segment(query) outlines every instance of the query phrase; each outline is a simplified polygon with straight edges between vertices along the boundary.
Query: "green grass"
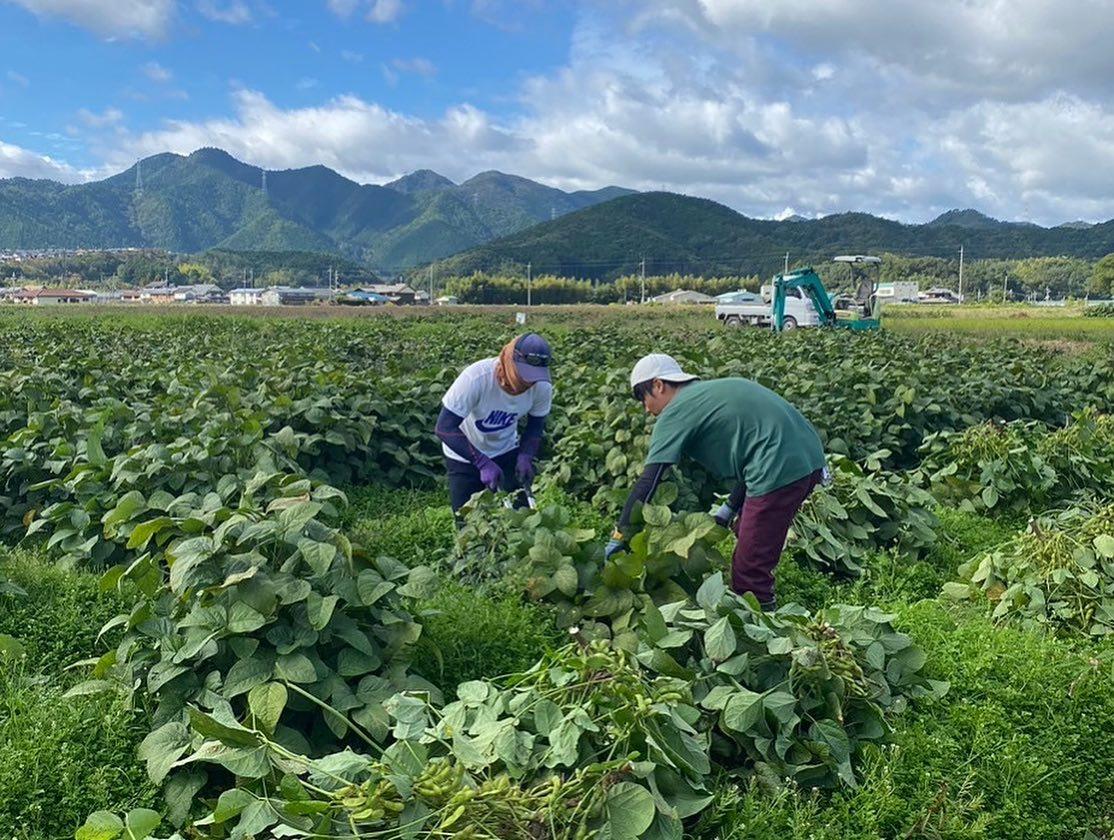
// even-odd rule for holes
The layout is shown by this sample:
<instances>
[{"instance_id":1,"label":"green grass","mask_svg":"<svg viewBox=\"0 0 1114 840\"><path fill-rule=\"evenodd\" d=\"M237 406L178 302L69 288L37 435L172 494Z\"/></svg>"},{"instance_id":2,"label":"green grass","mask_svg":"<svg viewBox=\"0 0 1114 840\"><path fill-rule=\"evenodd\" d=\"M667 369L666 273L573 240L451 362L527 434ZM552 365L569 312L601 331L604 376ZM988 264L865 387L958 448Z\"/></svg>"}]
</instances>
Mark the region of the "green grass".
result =
<instances>
[{"instance_id":1,"label":"green grass","mask_svg":"<svg viewBox=\"0 0 1114 840\"><path fill-rule=\"evenodd\" d=\"M939 595L942 585L953 579L958 565L971 556L1013 537L1018 525L952 509L942 508L936 511L940 521L936 545L923 558L912 560L891 553L876 554L864 565L863 574L855 580L837 581L828 575L811 569L787 557L778 566L775 573L777 597L780 604L795 602L814 609L833 603L872 604L888 608L894 605L912 603Z\"/></svg>"},{"instance_id":2,"label":"green grass","mask_svg":"<svg viewBox=\"0 0 1114 840\"><path fill-rule=\"evenodd\" d=\"M448 497L447 490L440 486L432 488L394 488L370 485L350 485L344 488L349 504L342 521L345 525L350 526L360 521L408 514L418 512L428 507L443 505L448 506Z\"/></svg>"},{"instance_id":3,"label":"green grass","mask_svg":"<svg viewBox=\"0 0 1114 840\"><path fill-rule=\"evenodd\" d=\"M74 832L94 810L107 809L119 811L138 806L158 807L156 792L148 780L145 768L136 758L136 747L151 728L140 712L126 710L118 697L105 695L64 698L62 690L50 680L35 676L9 662L0 671L0 835L6 840L56 840L73 837Z\"/></svg>"},{"instance_id":4,"label":"green grass","mask_svg":"<svg viewBox=\"0 0 1114 840\"><path fill-rule=\"evenodd\" d=\"M344 526L353 540L371 554L391 556L411 566L436 564L451 551L456 531L446 491L442 489L393 490L374 486L359 486L346 488L351 504L345 516Z\"/></svg>"},{"instance_id":5,"label":"green grass","mask_svg":"<svg viewBox=\"0 0 1114 840\"><path fill-rule=\"evenodd\" d=\"M25 590L23 595L0 595L0 633L16 637L24 651L21 659L0 658L0 836L5 840L53 840L70 837L90 812L104 808L120 809L155 803L155 793L134 753L150 727L141 713L125 709L121 700L113 695L64 697L65 688L85 678L83 669L63 670L75 661L102 653L106 648L93 641L104 622L125 607L122 597L100 592L95 575L57 568L36 552L0 550L0 574Z\"/></svg>"},{"instance_id":6,"label":"green grass","mask_svg":"<svg viewBox=\"0 0 1114 840\"><path fill-rule=\"evenodd\" d=\"M534 664L548 648L563 641L552 620L541 608L524 602L515 594L489 595L455 583L446 583L437 595L421 604L423 635L414 669L440 687L451 697L457 685L467 680L501 675L524 670Z\"/></svg>"},{"instance_id":7,"label":"green grass","mask_svg":"<svg viewBox=\"0 0 1114 840\"><path fill-rule=\"evenodd\" d=\"M942 331L982 338L1012 338L1047 341L1114 342L1114 319L1082 317L1082 306L1056 307L966 305L961 307L953 306L892 306L884 309L883 326L896 332L917 334Z\"/></svg>"},{"instance_id":8,"label":"green grass","mask_svg":"<svg viewBox=\"0 0 1114 840\"><path fill-rule=\"evenodd\" d=\"M0 573L25 591L25 596L0 596L0 634L12 635L23 645L28 661L38 673L61 679L65 668L77 661L104 653L108 648L105 642L97 644L96 637L104 623L114 616L130 609L130 601L114 592L100 592L97 575L66 570L53 565L40 552L21 550L10 551L0 547ZM65 675L65 680L74 681L84 678L78 673Z\"/></svg>"},{"instance_id":9,"label":"green grass","mask_svg":"<svg viewBox=\"0 0 1114 840\"><path fill-rule=\"evenodd\" d=\"M945 699L913 709L898 726L893 745L867 751L860 789L830 795L782 791L772 795L754 785L721 784L715 805L694 836L722 840L804 837L825 840L860 838L988 838L1042 840L1108 836L1114 825L1114 741L1108 734L1114 724L1114 673L1110 647L1101 653L1076 649L1071 642L1007 627L995 627L985 616L969 611L953 611L938 602L928 601L901 610L900 626L925 648L932 677L950 681L951 689Z\"/></svg>"}]
</instances>

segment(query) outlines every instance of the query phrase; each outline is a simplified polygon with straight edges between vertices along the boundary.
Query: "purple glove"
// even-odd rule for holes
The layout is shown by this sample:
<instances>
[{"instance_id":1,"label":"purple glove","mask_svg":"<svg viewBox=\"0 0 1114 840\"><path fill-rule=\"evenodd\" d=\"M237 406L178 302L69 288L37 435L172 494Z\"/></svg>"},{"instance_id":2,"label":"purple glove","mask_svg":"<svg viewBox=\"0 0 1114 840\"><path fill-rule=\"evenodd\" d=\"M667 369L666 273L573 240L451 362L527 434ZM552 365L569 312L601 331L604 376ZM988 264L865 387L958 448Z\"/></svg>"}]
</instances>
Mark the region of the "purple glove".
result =
<instances>
[{"instance_id":1,"label":"purple glove","mask_svg":"<svg viewBox=\"0 0 1114 840\"><path fill-rule=\"evenodd\" d=\"M492 460L481 453L477 453L476 458L476 466L479 468L481 481L487 488L493 491L498 490L502 482L503 474L501 468Z\"/></svg>"},{"instance_id":2,"label":"purple glove","mask_svg":"<svg viewBox=\"0 0 1114 840\"><path fill-rule=\"evenodd\" d=\"M527 452L520 452L517 457L516 461L515 474L520 485L527 488L535 476L535 469L532 454Z\"/></svg>"}]
</instances>

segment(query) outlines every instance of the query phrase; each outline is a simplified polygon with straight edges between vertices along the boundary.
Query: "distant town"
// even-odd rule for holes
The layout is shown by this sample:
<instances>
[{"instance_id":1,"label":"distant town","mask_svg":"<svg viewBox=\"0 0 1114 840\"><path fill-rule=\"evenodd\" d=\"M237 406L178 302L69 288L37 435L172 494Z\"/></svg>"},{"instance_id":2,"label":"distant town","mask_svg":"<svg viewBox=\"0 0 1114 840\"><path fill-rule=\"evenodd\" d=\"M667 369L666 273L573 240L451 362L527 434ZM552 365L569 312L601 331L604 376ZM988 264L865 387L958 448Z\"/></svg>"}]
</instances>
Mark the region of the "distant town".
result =
<instances>
[{"instance_id":1,"label":"distant town","mask_svg":"<svg viewBox=\"0 0 1114 840\"><path fill-rule=\"evenodd\" d=\"M99 290L34 287L0 288L0 304L44 306L95 304L200 304L242 306L296 306L334 304L341 305L430 305L428 292L414 289L404 283L376 284L354 288L306 287L273 286L264 288L237 288L226 291L212 284L169 286L161 285L132 289ZM456 297L444 296L433 300L434 305L457 304Z\"/></svg>"}]
</instances>

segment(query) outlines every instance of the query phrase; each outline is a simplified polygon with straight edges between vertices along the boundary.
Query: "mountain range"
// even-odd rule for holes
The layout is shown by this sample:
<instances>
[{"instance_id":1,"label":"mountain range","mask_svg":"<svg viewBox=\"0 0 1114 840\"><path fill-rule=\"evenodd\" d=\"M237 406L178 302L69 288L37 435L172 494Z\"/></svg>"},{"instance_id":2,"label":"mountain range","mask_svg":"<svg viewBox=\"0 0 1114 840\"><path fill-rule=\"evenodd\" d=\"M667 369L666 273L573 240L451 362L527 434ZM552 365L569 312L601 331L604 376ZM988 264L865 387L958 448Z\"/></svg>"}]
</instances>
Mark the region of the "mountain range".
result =
<instances>
[{"instance_id":1,"label":"mountain range","mask_svg":"<svg viewBox=\"0 0 1114 840\"><path fill-rule=\"evenodd\" d=\"M909 225L863 213L841 213L817 219L790 218L780 221L753 219L710 200L660 192L627 195L538 225L460 253L439 262L436 269L442 275L466 275L475 272L524 272L528 264L534 273L605 279L638 272L644 263L646 274L688 273L708 276L770 274L784 264L786 253L793 264L823 262L840 253L883 253L956 258L962 245L968 259L1067 256L1096 259L1114 251L1114 220L1095 225L1072 223L1049 229L1025 222L1001 222L973 210L952 210L925 224Z\"/></svg>"},{"instance_id":2,"label":"mountain range","mask_svg":"<svg viewBox=\"0 0 1114 840\"><path fill-rule=\"evenodd\" d=\"M187 156L168 153L148 157L122 173L100 181L76 185L19 178L0 180L0 249L146 247L189 253L215 248L238 250L295 250L339 253L379 267L399 268L426 262L633 191L613 186L593 191L567 192L513 175L489 170L459 184L425 169L384 185L361 185L321 165L292 170L269 171L241 162L220 149L203 148Z\"/></svg>"},{"instance_id":3,"label":"mountain range","mask_svg":"<svg viewBox=\"0 0 1114 840\"><path fill-rule=\"evenodd\" d=\"M276 172L242 162L220 149L202 148L189 155L157 154L105 180L76 185L18 178L0 180L0 249L145 247L187 254L216 249L232 251L317 252L348 257L377 269L396 271L440 260L440 271L455 273L508 269L605 278L637 270L645 259L647 273L766 274L783 262L787 250L793 262L828 258L836 253L885 251L920 256L953 257L963 245L969 258L1049 256L1100 257L1114 250L1114 223L1069 222L1053 228L997 220L972 209L949 210L928 223L910 225L863 213L843 213L812 219L794 215L780 221L752 219L713 201L670 193L640 193L614 186L592 191L565 192L518 176L488 170L459 184L431 170L419 170L382 185L360 184L322 165Z\"/></svg>"}]
</instances>

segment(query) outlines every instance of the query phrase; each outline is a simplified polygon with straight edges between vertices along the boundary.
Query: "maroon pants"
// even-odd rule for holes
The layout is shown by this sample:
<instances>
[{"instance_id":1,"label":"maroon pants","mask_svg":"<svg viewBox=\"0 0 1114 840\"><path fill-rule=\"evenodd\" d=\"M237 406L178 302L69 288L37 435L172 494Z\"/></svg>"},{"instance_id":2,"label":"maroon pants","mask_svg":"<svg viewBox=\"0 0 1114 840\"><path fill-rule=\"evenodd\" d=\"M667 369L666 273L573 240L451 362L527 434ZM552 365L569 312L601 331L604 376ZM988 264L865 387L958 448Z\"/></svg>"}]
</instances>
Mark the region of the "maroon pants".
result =
<instances>
[{"instance_id":1,"label":"maroon pants","mask_svg":"<svg viewBox=\"0 0 1114 840\"><path fill-rule=\"evenodd\" d=\"M732 589L739 594L752 591L761 604L768 605L774 602L774 571L786 541L788 531L798 510L813 489L821 481L821 471L818 470L793 483L761 496L745 498L736 526L737 543L732 562Z\"/></svg>"}]
</instances>

